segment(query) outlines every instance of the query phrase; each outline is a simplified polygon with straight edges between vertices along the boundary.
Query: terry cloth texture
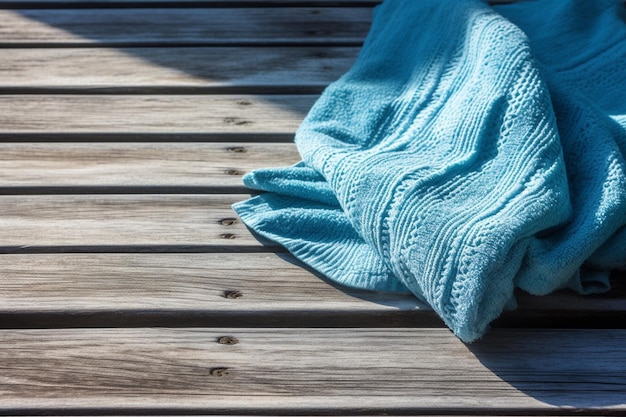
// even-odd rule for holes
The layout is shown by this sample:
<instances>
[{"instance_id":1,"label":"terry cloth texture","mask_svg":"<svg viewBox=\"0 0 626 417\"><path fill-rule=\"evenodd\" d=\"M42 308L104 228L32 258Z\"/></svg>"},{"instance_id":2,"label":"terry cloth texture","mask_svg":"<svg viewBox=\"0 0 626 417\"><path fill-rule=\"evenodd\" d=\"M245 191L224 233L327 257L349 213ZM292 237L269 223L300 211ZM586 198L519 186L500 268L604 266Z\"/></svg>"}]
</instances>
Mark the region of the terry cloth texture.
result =
<instances>
[{"instance_id":1,"label":"terry cloth texture","mask_svg":"<svg viewBox=\"0 0 626 417\"><path fill-rule=\"evenodd\" d=\"M245 223L257 233L283 245L297 257L332 280L353 287L385 291L409 291L430 304L457 336L468 343L482 336L507 305L514 305L513 293L515 286L538 296L568 286L586 294L607 290L609 270L626 266L626 10L621 0L544 0L492 7L480 0L386 0L375 11L373 24L359 57L349 72L326 89L298 130L295 139L303 161L291 167L258 170L244 177L246 186L268 192L233 206Z\"/></svg>"}]
</instances>

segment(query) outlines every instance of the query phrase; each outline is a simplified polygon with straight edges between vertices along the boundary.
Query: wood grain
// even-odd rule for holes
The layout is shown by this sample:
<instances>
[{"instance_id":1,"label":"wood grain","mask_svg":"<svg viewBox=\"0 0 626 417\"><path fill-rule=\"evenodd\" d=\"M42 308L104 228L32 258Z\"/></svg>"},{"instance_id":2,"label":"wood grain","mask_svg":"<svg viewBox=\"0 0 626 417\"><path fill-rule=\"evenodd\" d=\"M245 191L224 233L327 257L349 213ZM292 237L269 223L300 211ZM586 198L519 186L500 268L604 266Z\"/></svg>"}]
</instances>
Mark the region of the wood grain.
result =
<instances>
[{"instance_id":1,"label":"wood grain","mask_svg":"<svg viewBox=\"0 0 626 417\"><path fill-rule=\"evenodd\" d=\"M185 48L175 47L129 48L104 48L46 48L0 49L0 89L17 88L62 88L83 91L89 89L101 89L127 91L132 88L141 92L158 86L161 90L177 88L233 89L286 88L293 90L316 87L320 89L341 76L351 66L360 48L322 47L287 48L283 47L205 47Z\"/></svg>"},{"instance_id":2,"label":"wood grain","mask_svg":"<svg viewBox=\"0 0 626 417\"><path fill-rule=\"evenodd\" d=\"M25 311L128 310L154 309L175 311L196 310L212 311L216 314L242 310L252 314L281 310L317 312L340 311L380 312L399 309L408 310L426 307L411 296L360 291L332 285L304 267L289 254L259 253L242 254L225 253L207 254L51 254L3 255L4 262L0 265L0 274L8 279L0 281L0 311ZM241 297L235 300L224 297L226 291L240 291Z\"/></svg>"},{"instance_id":3,"label":"wood grain","mask_svg":"<svg viewBox=\"0 0 626 417\"><path fill-rule=\"evenodd\" d=\"M235 95L168 95L164 96L138 95L0 95L0 134L19 133L123 133L127 134L140 133L172 134L172 141L178 133L246 133L251 135L263 133L284 133L293 134L317 97L306 95L275 95L257 96Z\"/></svg>"},{"instance_id":4,"label":"wood grain","mask_svg":"<svg viewBox=\"0 0 626 417\"><path fill-rule=\"evenodd\" d=\"M57 6L73 5L76 7L88 7L91 5L103 5L122 6L138 4L151 5L158 7L163 4L178 8L182 4L194 6L201 5L205 7L262 7L275 6L279 7L309 5L313 5L327 7L337 7L370 5L373 6L381 3L381 0L195 0L186 2L181 0L0 0L0 7L4 7L19 8L20 5L27 7L31 4ZM494 4L499 4L512 3L520 0L490 0L489 3Z\"/></svg>"},{"instance_id":5,"label":"wood grain","mask_svg":"<svg viewBox=\"0 0 626 417\"><path fill-rule=\"evenodd\" d=\"M626 329L623 274L614 292L602 297L579 297L567 291L539 298L519 293L519 311L505 313L494 326L533 327L528 329L494 329L481 341L468 347L452 336L431 310L411 297L337 288L304 267L275 245L262 246L238 220L229 205L246 197L240 175L256 167L289 165L299 158L290 139L322 88L350 67L369 28L374 0L206 0L178 2L167 0L0 0L0 169L0 191L0 217L0 414L95 415L273 415L497 415L626 414ZM183 194L190 187L209 187L200 194ZM149 193L150 187L167 187L168 194ZM569 330L546 327L578 327Z\"/></svg>"},{"instance_id":6,"label":"wood grain","mask_svg":"<svg viewBox=\"0 0 626 417\"><path fill-rule=\"evenodd\" d=\"M602 414L625 411L624 393L626 389L626 331L494 330L483 341L466 346L444 329L233 329L84 329L0 330L0 407L4 412L69 409L84 412L96 409L110 413L133 410L181 412L193 410L210 413L229 412L248 413L265 412L367 413L396 412L416 414L474 412L483 414L512 413L571 412L582 408ZM225 336L237 339L237 344L223 344L218 341Z\"/></svg>"},{"instance_id":7,"label":"wood grain","mask_svg":"<svg viewBox=\"0 0 626 417\"><path fill-rule=\"evenodd\" d=\"M228 188L233 192L246 192L241 181L242 174L256 168L291 165L300 159L294 143L0 143L0 187L66 187L70 186L95 187L142 187L147 186L176 187L207 187Z\"/></svg>"},{"instance_id":8,"label":"wood grain","mask_svg":"<svg viewBox=\"0 0 626 417\"><path fill-rule=\"evenodd\" d=\"M107 254L88 253L84 254L3 254L0 268L0 327L81 326L178 326L192 325L215 326L313 326L317 327L356 326L444 326L430 308L409 295L362 291L332 284L309 270L288 254L262 253L217 253ZM623 301L624 282L616 282L616 289L605 296L584 297L565 290L545 297L533 297L521 292L517 294L520 309L505 313L495 325L499 327L513 324L517 327L605 327L613 317L624 315L626 305ZM235 299L225 296L234 291L240 296Z\"/></svg>"},{"instance_id":9,"label":"wood grain","mask_svg":"<svg viewBox=\"0 0 626 417\"><path fill-rule=\"evenodd\" d=\"M85 7L94 4L112 4L118 7L130 4L139 4L156 5L165 4L173 6L182 4L187 7L200 5L204 7L265 7L270 6L285 7L286 5L295 6L314 4L326 7L338 7L360 5L366 4L373 5L379 4L382 0L193 0L193 2L182 0L0 0L0 6L5 5L10 5L14 7L21 5L27 6L31 4L51 4L73 5L76 7ZM505 2L514 0L495 0L495 2Z\"/></svg>"},{"instance_id":10,"label":"wood grain","mask_svg":"<svg viewBox=\"0 0 626 417\"><path fill-rule=\"evenodd\" d=\"M418 325L443 326L432 310L412 296L355 290L331 284L302 266L291 255L266 253L142 254L90 254L51 254L3 255L4 262L0 267L0 273L5 279L0 282L0 328L39 327L190 326L302 326L306 327L371 326L375 323L381 326Z\"/></svg>"},{"instance_id":11,"label":"wood grain","mask_svg":"<svg viewBox=\"0 0 626 417\"><path fill-rule=\"evenodd\" d=\"M297 8L276 8L140 9L131 12L127 9L64 9L0 10L0 42L3 46L36 45L135 45L228 45L249 44L253 45L314 43L319 45L340 44L357 45L361 43L371 24L372 8Z\"/></svg>"},{"instance_id":12,"label":"wood grain","mask_svg":"<svg viewBox=\"0 0 626 417\"><path fill-rule=\"evenodd\" d=\"M239 221L233 220L236 216L230 207L232 203L245 199L245 195L54 195L35 196L3 196L0 200L0 227L2 231L2 245L6 247L25 248L32 246L57 246L73 245L84 246L103 245L107 246L144 245L214 245L222 247L253 246L260 249L261 245Z\"/></svg>"}]
</instances>

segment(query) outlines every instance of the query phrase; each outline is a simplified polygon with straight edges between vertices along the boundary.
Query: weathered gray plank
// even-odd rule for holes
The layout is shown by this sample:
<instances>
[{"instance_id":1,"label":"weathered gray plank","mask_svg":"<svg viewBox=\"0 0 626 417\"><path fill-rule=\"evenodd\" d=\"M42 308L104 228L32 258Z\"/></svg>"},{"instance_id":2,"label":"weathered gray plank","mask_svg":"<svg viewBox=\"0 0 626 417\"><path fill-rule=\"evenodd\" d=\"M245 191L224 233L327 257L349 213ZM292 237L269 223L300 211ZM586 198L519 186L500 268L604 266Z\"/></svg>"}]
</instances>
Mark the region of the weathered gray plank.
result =
<instances>
[{"instance_id":1,"label":"weathered gray plank","mask_svg":"<svg viewBox=\"0 0 626 417\"><path fill-rule=\"evenodd\" d=\"M0 410L4 412L69 409L84 412L95 409L108 412L142 409L147 412L193 410L212 413L225 412L339 412L347 414L351 412L456 413L525 413L591 411L601 413L626 411L626 369L626 331L495 330L477 344L466 346L444 329L214 329L142 329L0 330ZM219 343L222 336L236 337L237 344Z\"/></svg>"},{"instance_id":2,"label":"weathered gray plank","mask_svg":"<svg viewBox=\"0 0 626 417\"><path fill-rule=\"evenodd\" d=\"M226 253L90 254L3 254L0 271L0 327L29 326L52 326L84 324L97 325L158 325L164 322L179 326L189 323L209 325L271 325L310 326L393 326L442 325L428 307L411 296L355 290L330 284L298 263L289 254L257 253ZM605 326L610 315L623 315L626 309L623 296L624 284L616 282L617 290L604 297L582 297L570 292L561 292L545 297L533 297L522 293L518 294L520 310L505 313L501 322L527 327L532 324L541 327L561 324L585 327ZM235 300L225 295L234 290L239 295ZM29 315L18 323L19 315ZM537 317L542 317L540 322L529 322ZM596 324L584 322L585 317Z\"/></svg>"},{"instance_id":3,"label":"weathered gray plank","mask_svg":"<svg viewBox=\"0 0 626 417\"><path fill-rule=\"evenodd\" d=\"M103 196L85 195L54 195L36 196L3 196L0 200L0 229L2 233L2 246L27 248L31 246L98 245L214 245L222 247L252 246L257 247L261 246L240 222L233 220L235 215L230 206L233 202L245 199L246 195L107 195Z\"/></svg>"},{"instance_id":4,"label":"weathered gray plank","mask_svg":"<svg viewBox=\"0 0 626 417\"><path fill-rule=\"evenodd\" d=\"M0 49L0 88L32 87L37 88L70 88L78 90L93 88L120 89L158 87L162 89L178 87L233 88L287 87L294 89L305 87L323 87L337 78L349 68L358 53L359 48L317 47L288 48L284 47L227 47L165 48L54 48Z\"/></svg>"},{"instance_id":5,"label":"weathered gray plank","mask_svg":"<svg viewBox=\"0 0 626 417\"><path fill-rule=\"evenodd\" d=\"M311 4L317 4L329 7L361 5L366 4L374 5L379 4L382 0L193 0L193 4L209 7L217 5L220 7L242 7L240 6L252 7L275 6ZM134 4L153 4L157 5L162 4L172 5L190 3L190 1L182 0L0 0L0 6L7 4L14 6L22 4L26 6L33 3L40 4L73 4L77 6L88 6L92 4L103 4L112 3L117 5ZM513 0L496 0L496 2L509 1Z\"/></svg>"},{"instance_id":6,"label":"weathered gray plank","mask_svg":"<svg viewBox=\"0 0 626 417\"><path fill-rule=\"evenodd\" d=\"M129 133L171 133L174 138L174 133L294 133L317 96L307 95L274 95L256 96L234 95L147 95L141 96L125 95L0 95L0 133Z\"/></svg>"},{"instance_id":7,"label":"weathered gray plank","mask_svg":"<svg viewBox=\"0 0 626 417\"><path fill-rule=\"evenodd\" d=\"M0 187L44 187L81 186L85 187L128 186L191 186L229 188L234 192L245 192L241 180L241 174L256 168L288 165L299 161L299 155L293 143L188 143L0 143Z\"/></svg>"},{"instance_id":8,"label":"weathered gray plank","mask_svg":"<svg viewBox=\"0 0 626 417\"><path fill-rule=\"evenodd\" d=\"M380 311L417 308L421 306L412 296L396 295L352 290L331 285L297 263L293 257L285 254L259 253L240 254L226 253L206 254L3 254L0 273L4 278L0 283L0 311L30 311L123 310L156 309L161 310L197 310L230 312L242 309L253 314L277 310L308 311ZM241 296L235 300L224 297L227 291L239 291Z\"/></svg>"},{"instance_id":9,"label":"weathered gray plank","mask_svg":"<svg viewBox=\"0 0 626 417\"><path fill-rule=\"evenodd\" d=\"M213 6L228 7L232 6L236 7L245 6L250 7L275 6L313 4L329 7L361 5L375 5L381 3L381 0L193 0L193 4L199 4L207 6ZM133 4L152 4L157 5L162 4L175 5L185 2L180 0L0 0L0 6L10 5L12 7L27 6L33 4L40 4L59 5L74 4L78 6L88 6L94 4L114 4L118 5ZM493 4L511 3L520 0L490 0L489 2Z\"/></svg>"},{"instance_id":10,"label":"weathered gray plank","mask_svg":"<svg viewBox=\"0 0 626 417\"><path fill-rule=\"evenodd\" d=\"M282 43L293 44L306 43L329 44L360 44L370 27L372 10L368 7L360 8L299 8L240 8L182 9L63 9L1 10L0 15L0 44L7 45L61 44L100 45L114 44L118 46L126 44L167 44L222 45Z\"/></svg>"},{"instance_id":11,"label":"weathered gray plank","mask_svg":"<svg viewBox=\"0 0 626 417\"><path fill-rule=\"evenodd\" d=\"M308 311L323 310L365 311L369 310L414 309L421 305L411 296L367 292L335 287L303 267L291 256L286 254L260 253L238 254L230 253L205 254L4 254L0 274L5 278L0 283L0 309L4 311L66 311L79 309L104 310L117 309L208 310L225 311L242 310L259 312L284 309ZM235 301L225 298L224 293L231 290L240 292L242 296ZM393 306L382 304L393 301ZM364 294L370 296L368 300L363 299Z\"/></svg>"}]
</instances>

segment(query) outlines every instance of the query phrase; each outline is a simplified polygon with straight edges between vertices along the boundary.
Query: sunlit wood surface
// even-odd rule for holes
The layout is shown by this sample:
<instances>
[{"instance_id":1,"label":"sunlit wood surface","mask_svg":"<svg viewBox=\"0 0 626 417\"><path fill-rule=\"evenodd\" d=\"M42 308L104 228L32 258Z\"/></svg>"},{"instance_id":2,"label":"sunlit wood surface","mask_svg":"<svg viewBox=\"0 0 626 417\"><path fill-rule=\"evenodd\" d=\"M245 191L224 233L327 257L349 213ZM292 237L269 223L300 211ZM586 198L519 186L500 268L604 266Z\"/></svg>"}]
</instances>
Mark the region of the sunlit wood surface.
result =
<instances>
[{"instance_id":1,"label":"sunlit wood surface","mask_svg":"<svg viewBox=\"0 0 626 417\"><path fill-rule=\"evenodd\" d=\"M371 21L374 0L199 0L0 0L0 369L0 415L492 415L626 415L626 291L622 276L616 276L612 293L587 299L565 291L542 299L519 293L519 310L505 313L484 340L466 346L450 333L430 309L410 296L370 293L335 286L297 262L279 246L257 240L239 221L229 206L251 195L240 182L243 174L257 167L291 165L300 159L292 141L295 130L323 88L347 70L356 57Z\"/></svg>"}]
</instances>

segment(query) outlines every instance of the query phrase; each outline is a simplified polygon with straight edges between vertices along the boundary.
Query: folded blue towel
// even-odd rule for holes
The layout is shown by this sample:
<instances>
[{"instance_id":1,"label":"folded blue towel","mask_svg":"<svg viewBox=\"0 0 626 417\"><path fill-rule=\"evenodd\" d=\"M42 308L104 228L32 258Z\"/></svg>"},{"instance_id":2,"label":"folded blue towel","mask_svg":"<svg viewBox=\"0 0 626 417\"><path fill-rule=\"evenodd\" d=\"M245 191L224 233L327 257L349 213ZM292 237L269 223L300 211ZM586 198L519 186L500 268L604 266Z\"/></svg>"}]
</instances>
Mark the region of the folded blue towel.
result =
<instances>
[{"instance_id":1,"label":"folded blue towel","mask_svg":"<svg viewBox=\"0 0 626 417\"><path fill-rule=\"evenodd\" d=\"M585 294L607 290L609 270L626 266L626 10L621 0L542 0L492 7L480 0L386 0L375 11L373 24L359 57L351 70L325 90L298 130L295 139L303 161L293 167L261 169L244 177L246 186L268 192L233 206L244 222L259 234L283 245L298 258L336 282L354 287L383 291L409 291L430 304L459 338L469 343L482 336L506 306L514 304L514 287L539 295L569 286Z\"/></svg>"}]
</instances>

